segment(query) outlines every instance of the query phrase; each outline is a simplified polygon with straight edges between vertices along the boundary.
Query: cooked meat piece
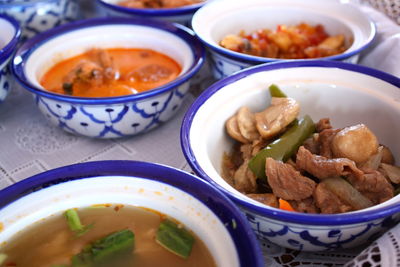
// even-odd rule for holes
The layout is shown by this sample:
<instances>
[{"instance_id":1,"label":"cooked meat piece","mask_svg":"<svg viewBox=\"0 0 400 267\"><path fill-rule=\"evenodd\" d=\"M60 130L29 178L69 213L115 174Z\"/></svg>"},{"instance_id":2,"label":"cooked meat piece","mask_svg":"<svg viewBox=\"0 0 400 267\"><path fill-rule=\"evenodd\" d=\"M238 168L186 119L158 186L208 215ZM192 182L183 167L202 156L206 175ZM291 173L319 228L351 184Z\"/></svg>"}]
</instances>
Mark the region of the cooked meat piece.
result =
<instances>
[{"instance_id":1,"label":"cooked meat piece","mask_svg":"<svg viewBox=\"0 0 400 267\"><path fill-rule=\"evenodd\" d=\"M319 209L318 208L315 204L313 197L310 197L302 200L296 201L293 200L289 202L294 209L299 212L310 213L319 213Z\"/></svg>"},{"instance_id":2,"label":"cooked meat piece","mask_svg":"<svg viewBox=\"0 0 400 267\"><path fill-rule=\"evenodd\" d=\"M237 169L233 177L235 190L236 189L242 193L254 193L257 191L257 187L256 178L252 171L248 168L248 160L245 160L241 166Z\"/></svg>"},{"instance_id":3,"label":"cooked meat piece","mask_svg":"<svg viewBox=\"0 0 400 267\"><path fill-rule=\"evenodd\" d=\"M377 153L378 145L378 141L375 135L363 124L358 124L358 125L347 127L338 132L333 139L331 147L334 156L340 158L347 158L356 162L357 163L361 163L367 161L373 154Z\"/></svg>"},{"instance_id":4,"label":"cooked meat piece","mask_svg":"<svg viewBox=\"0 0 400 267\"><path fill-rule=\"evenodd\" d=\"M278 197L282 198L286 200L301 200L310 197L312 194L316 185L314 181L308 178L301 175L300 172L290 165L279 161L277 161L271 158L266 158L266 165L265 169L268 182L272 189L274 194Z\"/></svg>"},{"instance_id":5,"label":"cooked meat piece","mask_svg":"<svg viewBox=\"0 0 400 267\"><path fill-rule=\"evenodd\" d=\"M249 108L245 107L241 107L238 111L236 116L237 118L238 127L241 134L244 138L250 141L258 140L260 136L256 127L256 123L254 113L251 112Z\"/></svg>"},{"instance_id":6,"label":"cooked meat piece","mask_svg":"<svg viewBox=\"0 0 400 267\"><path fill-rule=\"evenodd\" d=\"M91 61L95 62L97 64L102 68L103 74L105 78L110 80L117 79L119 78L119 74L116 69L115 65L112 58L107 51L106 51L102 49L91 49L88 53L90 57Z\"/></svg>"},{"instance_id":7,"label":"cooked meat piece","mask_svg":"<svg viewBox=\"0 0 400 267\"><path fill-rule=\"evenodd\" d=\"M239 36L232 34L226 36L220 41L220 45L225 48L237 52L242 51L245 46L245 44L243 38Z\"/></svg>"},{"instance_id":8,"label":"cooked meat piece","mask_svg":"<svg viewBox=\"0 0 400 267\"><path fill-rule=\"evenodd\" d=\"M246 196L261 203L272 207L277 208L279 207L279 203L277 197L273 194L267 193L263 193L265 194L247 194Z\"/></svg>"},{"instance_id":9,"label":"cooked meat piece","mask_svg":"<svg viewBox=\"0 0 400 267\"><path fill-rule=\"evenodd\" d=\"M326 158L318 155L313 154L302 146L298 150L296 157L296 165L298 169L303 170L320 179L328 178L331 177L346 176L350 174L362 175L362 171L358 169L354 162L348 159L343 158L331 159Z\"/></svg>"},{"instance_id":10,"label":"cooked meat piece","mask_svg":"<svg viewBox=\"0 0 400 267\"><path fill-rule=\"evenodd\" d=\"M268 108L261 112L255 114L256 124L257 129L261 136L265 139L271 138L279 133L295 119L298 115L300 110L300 106L298 102L291 98L280 98L272 97L271 104Z\"/></svg>"},{"instance_id":11,"label":"cooked meat piece","mask_svg":"<svg viewBox=\"0 0 400 267\"><path fill-rule=\"evenodd\" d=\"M343 201L335 194L328 189L325 184L321 183L319 184L318 184L313 194L314 199L317 207L321 210L321 213L330 214L347 212L353 210L353 208L348 204Z\"/></svg>"},{"instance_id":12,"label":"cooked meat piece","mask_svg":"<svg viewBox=\"0 0 400 267\"><path fill-rule=\"evenodd\" d=\"M330 119L328 118L323 118L321 119L320 119L316 125L316 129L318 133L323 131L324 130L328 129L332 129L332 125L330 123Z\"/></svg>"},{"instance_id":13,"label":"cooked meat piece","mask_svg":"<svg viewBox=\"0 0 400 267\"><path fill-rule=\"evenodd\" d=\"M263 139L261 139L253 141L252 148L253 148L252 153L253 156L255 156L258 152L266 147L268 143Z\"/></svg>"},{"instance_id":14,"label":"cooked meat piece","mask_svg":"<svg viewBox=\"0 0 400 267\"><path fill-rule=\"evenodd\" d=\"M252 144L243 144L240 146L240 150L242 154L242 159L245 160L249 160L253 157L252 152L253 149Z\"/></svg>"},{"instance_id":15,"label":"cooked meat piece","mask_svg":"<svg viewBox=\"0 0 400 267\"><path fill-rule=\"evenodd\" d=\"M303 146L313 154L319 154L320 152L320 145L318 141L319 139L319 134L315 133L315 134L304 141Z\"/></svg>"},{"instance_id":16,"label":"cooked meat piece","mask_svg":"<svg viewBox=\"0 0 400 267\"><path fill-rule=\"evenodd\" d=\"M336 50L343 46L344 45L344 41L345 39L343 35L337 35L335 36L331 36L327 38L322 42L318 45L318 48L325 50Z\"/></svg>"},{"instance_id":17,"label":"cooked meat piece","mask_svg":"<svg viewBox=\"0 0 400 267\"><path fill-rule=\"evenodd\" d=\"M104 78L103 74L103 70L100 65L94 62L87 60L83 60L64 77L63 82L65 84L69 84L73 85L76 82L84 82L99 85L103 83Z\"/></svg>"},{"instance_id":18,"label":"cooked meat piece","mask_svg":"<svg viewBox=\"0 0 400 267\"><path fill-rule=\"evenodd\" d=\"M394 157L390 149L387 147L383 145L381 145L383 148L382 154L383 153L381 162L384 163L392 165L396 164L395 163Z\"/></svg>"},{"instance_id":19,"label":"cooked meat piece","mask_svg":"<svg viewBox=\"0 0 400 267\"><path fill-rule=\"evenodd\" d=\"M384 175L377 171L373 170L363 169L364 174L360 176L354 175L350 175L347 180L363 195L369 199L375 204L381 203L393 197L394 195L394 189L393 187L384 176Z\"/></svg>"},{"instance_id":20,"label":"cooked meat piece","mask_svg":"<svg viewBox=\"0 0 400 267\"><path fill-rule=\"evenodd\" d=\"M320 151L319 155L320 155L327 158L333 158L333 153L331 149L331 147L332 141L335 136L340 130L341 129L326 129L321 132L320 132L318 136L319 150Z\"/></svg>"},{"instance_id":21,"label":"cooked meat piece","mask_svg":"<svg viewBox=\"0 0 400 267\"><path fill-rule=\"evenodd\" d=\"M234 139L242 143L249 143L249 141L243 137L241 133L240 132L237 120L237 118L236 113L235 115L229 118L226 122L225 127L227 131L228 134Z\"/></svg>"},{"instance_id":22,"label":"cooked meat piece","mask_svg":"<svg viewBox=\"0 0 400 267\"><path fill-rule=\"evenodd\" d=\"M151 83L158 82L163 79L165 79L169 77L172 73L171 69L161 65L155 64L150 64L136 69L128 74L127 75L128 79L133 79L138 81Z\"/></svg>"}]
</instances>

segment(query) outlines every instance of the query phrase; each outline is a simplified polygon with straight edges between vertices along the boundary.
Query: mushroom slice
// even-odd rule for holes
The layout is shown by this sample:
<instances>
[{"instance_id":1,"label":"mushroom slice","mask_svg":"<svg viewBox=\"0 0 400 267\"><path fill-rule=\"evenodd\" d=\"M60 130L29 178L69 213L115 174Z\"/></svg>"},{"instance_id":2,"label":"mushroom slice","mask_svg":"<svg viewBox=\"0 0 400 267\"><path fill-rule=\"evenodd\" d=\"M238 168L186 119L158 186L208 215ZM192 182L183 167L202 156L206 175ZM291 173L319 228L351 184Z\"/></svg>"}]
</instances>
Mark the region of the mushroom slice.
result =
<instances>
[{"instance_id":1,"label":"mushroom slice","mask_svg":"<svg viewBox=\"0 0 400 267\"><path fill-rule=\"evenodd\" d=\"M236 115L234 115L226 121L226 129L228 134L234 139L242 143L249 143L249 141L245 138L242 135L239 129L238 123Z\"/></svg>"},{"instance_id":2,"label":"mushroom slice","mask_svg":"<svg viewBox=\"0 0 400 267\"><path fill-rule=\"evenodd\" d=\"M362 124L357 125L344 128L336 134L332 141L331 148L333 153L335 157L342 158L347 158L357 163L362 163L368 160L370 157L378 152L378 146L379 146L377 138L374 134L366 125Z\"/></svg>"},{"instance_id":3,"label":"mushroom slice","mask_svg":"<svg viewBox=\"0 0 400 267\"><path fill-rule=\"evenodd\" d=\"M256 124L254 113L251 112L249 108L245 107L241 107L238 111L236 116L237 120L238 127L241 134L244 138L250 141L257 140L260 136L257 129Z\"/></svg>"},{"instance_id":4,"label":"mushroom slice","mask_svg":"<svg viewBox=\"0 0 400 267\"><path fill-rule=\"evenodd\" d=\"M298 115L300 110L300 106L298 102L291 98L279 98L273 97L271 102L271 106L261 112L255 114L256 126L260 134L264 139L268 139L276 135L280 132L294 120Z\"/></svg>"}]
</instances>

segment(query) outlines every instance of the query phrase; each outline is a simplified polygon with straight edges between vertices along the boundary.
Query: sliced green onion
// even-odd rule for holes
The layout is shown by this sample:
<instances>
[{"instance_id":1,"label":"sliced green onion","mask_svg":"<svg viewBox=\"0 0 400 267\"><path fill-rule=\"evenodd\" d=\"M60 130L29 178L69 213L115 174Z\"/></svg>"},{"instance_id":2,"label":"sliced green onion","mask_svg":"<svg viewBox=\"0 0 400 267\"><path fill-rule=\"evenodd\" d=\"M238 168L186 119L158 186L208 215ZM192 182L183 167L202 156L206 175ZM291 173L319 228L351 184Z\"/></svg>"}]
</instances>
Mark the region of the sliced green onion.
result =
<instances>
[{"instance_id":1,"label":"sliced green onion","mask_svg":"<svg viewBox=\"0 0 400 267\"><path fill-rule=\"evenodd\" d=\"M76 210L74 209L70 209L65 212L65 216L67 220L70 230L76 233L77 236L80 236L84 234L93 227L93 224L87 225L89 226L84 226L81 222L78 214Z\"/></svg>"},{"instance_id":2,"label":"sliced green onion","mask_svg":"<svg viewBox=\"0 0 400 267\"><path fill-rule=\"evenodd\" d=\"M162 221L160 225L156 234L156 241L162 246L171 252L185 259L189 257L191 253L192 248L195 241L193 235L183 228L178 226L179 225L170 220L166 219L166 220Z\"/></svg>"},{"instance_id":3,"label":"sliced green onion","mask_svg":"<svg viewBox=\"0 0 400 267\"><path fill-rule=\"evenodd\" d=\"M271 97L273 97L286 98L287 96L277 85L273 84L269 86L269 90Z\"/></svg>"}]
</instances>

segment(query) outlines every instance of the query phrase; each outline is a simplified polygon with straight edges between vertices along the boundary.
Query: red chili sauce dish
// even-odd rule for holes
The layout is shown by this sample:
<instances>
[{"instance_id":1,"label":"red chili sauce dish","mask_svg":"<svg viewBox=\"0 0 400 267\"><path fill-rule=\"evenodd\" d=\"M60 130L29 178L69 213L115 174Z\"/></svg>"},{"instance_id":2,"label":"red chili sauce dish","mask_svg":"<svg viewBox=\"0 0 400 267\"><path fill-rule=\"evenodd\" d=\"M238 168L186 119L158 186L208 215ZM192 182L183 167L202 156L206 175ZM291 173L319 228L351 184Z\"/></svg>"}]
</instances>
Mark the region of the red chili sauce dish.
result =
<instances>
[{"instance_id":1,"label":"red chili sauce dish","mask_svg":"<svg viewBox=\"0 0 400 267\"><path fill-rule=\"evenodd\" d=\"M112 97L139 93L159 87L168 83L176 79L181 72L182 68L175 60L163 54L150 49L134 48L118 48L102 49L94 48L84 53L62 61L58 63L48 70L40 80L40 84L47 90L55 93L81 97Z\"/></svg>"},{"instance_id":2,"label":"red chili sauce dish","mask_svg":"<svg viewBox=\"0 0 400 267\"><path fill-rule=\"evenodd\" d=\"M260 29L256 31L248 33L241 31L237 34L230 34L224 37L220 42L221 46L230 50L237 52L256 56L272 58L293 59L298 59L315 58L331 56L344 52L349 47L346 43L345 36L341 34L330 36L325 30L324 26L319 24L314 26L305 23L301 23L293 26L283 25L278 25L275 31L268 29Z\"/></svg>"}]
</instances>

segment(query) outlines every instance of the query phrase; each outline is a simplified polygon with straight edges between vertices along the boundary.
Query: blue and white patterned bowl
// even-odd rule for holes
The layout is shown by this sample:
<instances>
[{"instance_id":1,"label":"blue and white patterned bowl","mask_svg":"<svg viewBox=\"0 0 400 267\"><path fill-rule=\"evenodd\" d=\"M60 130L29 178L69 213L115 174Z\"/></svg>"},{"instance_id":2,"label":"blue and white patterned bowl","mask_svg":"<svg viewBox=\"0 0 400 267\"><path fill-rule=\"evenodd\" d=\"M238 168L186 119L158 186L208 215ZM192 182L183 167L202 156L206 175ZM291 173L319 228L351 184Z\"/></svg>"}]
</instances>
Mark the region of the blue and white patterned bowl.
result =
<instances>
[{"instance_id":1,"label":"blue and white patterned bowl","mask_svg":"<svg viewBox=\"0 0 400 267\"><path fill-rule=\"evenodd\" d=\"M20 23L22 30L22 34L21 41L25 41L26 39L30 38L39 33L48 29L51 29L62 24L73 21L81 17L81 13L80 15L78 0L0 0L0 14L4 14L12 17Z\"/></svg>"},{"instance_id":2,"label":"blue and white patterned bowl","mask_svg":"<svg viewBox=\"0 0 400 267\"><path fill-rule=\"evenodd\" d=\"M123 18L96 18L67 24L41 34L29 40L18 50L13 63L13 71L18 81L27 89L34 94L36 103L45 116L52 122L68 132L99 138L112 138L133 135L148 131L171 118L179 109L189 88L192 76L196 74L203 64L204 58L204 49L192 31L181 25L163 22ZM40 79L48 69L59 61L81 53L93 47L101 48L120 47L148 48L168 55L180 64L182 68L180 75L173 81L163 86L137 94L116 97L100 98L84 98L57 94L44 90L39 83Z\"/></svg>"},{"instance_id":3,"label":"blue and white patterned bowl","mask_svg":"<svg viewBox=\"0 0 400 267\"><path fill-rule=\"evenodd\" d=\"M72 165L44 172L26 179L0 191L0 223L2 227L0 234L0 246L16 233L33 223L54 214L58 214L70 208L78 208L107 203L128 205L142 207L161 212L174 218L182 223L194 232L206 244L218 267L238 267L243 266L264 267L263 259L258 242L245 218L234 204L224 195L208 183L190 174L167 166L150 163L131 161L99 161Z\"/></svg>"},{"instance_id":4,"label":"blue and white patterned bowl","mask_svg":"<svg viewBox=\"0 0 400 267\"><path fill-rule=\"evenodd\" d=\"M245 70L219 81L204 91L196 100L185 115L181 130L181 144L185 157L196 174L210 182L229 196L243 210L257 236L283 246L298 250L311 251L322 251L348 248L363 244L376 237L395 223L400 222L400 195L373 207L355 212L332 215L318 215L284 211L263 205L243 195L228 184L220 175L224 151L230 153L234 142L225 132L225 122L242 106L246 106L255 111L263 110L270 102L268 86L273 83L279 85L287 95L298 100L301 105L300 117L308 113L316 122L321 118L330 117L333 127L337 128L364 123L376 134L380 142L390 147L398 163L400 159L400 143L398 139L400 132L400 79L382 72L353 64L333 61L291 61L265 64Z\"/></svg>"},{"instance_id":5,"label":"blue and white patterned bowl","mask_svg":"<svg viewBox=\"0 0 400 267\"><path fill-rule=\"evenodd\" d=\"M237 34L242 30L248 33L261 29L276 29L277 25L295 25L303 22L313 25L322 24L329 35L344 34L349 48L341 54L323 58L325 60L335 60L356 63L360 52L367 48L373 41L376 34L376 28L372 20L355 5L334 0L330 1L310 0L305 1L291 0L252 0L240 1L220 0L208 4L199 9L193 16L192 27L198 37L206 46L210 52L211 70L216 79L224 78L237 71L259 64L278 61L282 61L283 59L261 57L243 54L220 47L219 43L227 34Z\"/></svg>"},{"instance_id":6,"label":"blue and white patterned bowl","mask_svg":"<svg viewBox=\"0 0 400 267\"><path fill-rule=\"evenodd\" d=\"M0 15L0 27L1 31L0 40L0 103L3 102L6 97L10 91L13 83L11 73L9 67L9 63L13 56L17 46L21 33L21 31L18 22L10 17L4 15Z\"/></svg>"},{"instance_id":7,"label":"blue and white patterned bowl","mask_svg":"<svg viewBox=\"0 0 400 267\"><path fill-rule=\"evenodd\" d=\"M165 8L161 9L147 8L130 8L117 5L117 3L123 0L96 0L98 4L106 15L112 16L127 17L131 17L142 18L175 22L182 24L188 27L194 13L207 2L213 1L211 0L205 0L204 2L192 5L175 8Z\"/></svg>"}]
</instances>

